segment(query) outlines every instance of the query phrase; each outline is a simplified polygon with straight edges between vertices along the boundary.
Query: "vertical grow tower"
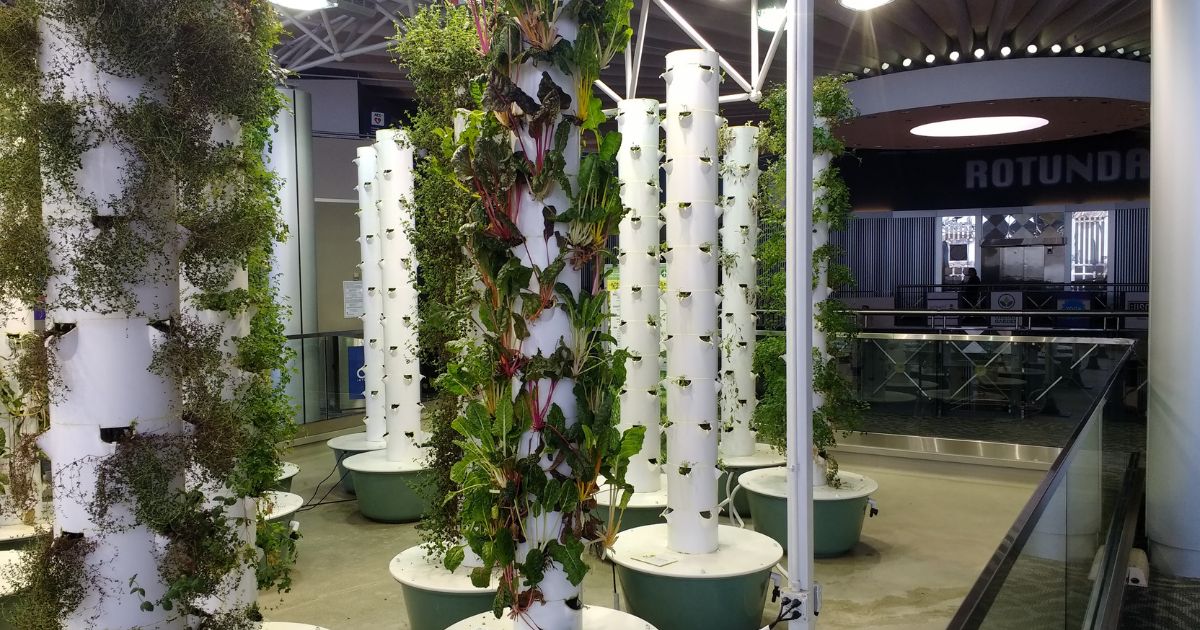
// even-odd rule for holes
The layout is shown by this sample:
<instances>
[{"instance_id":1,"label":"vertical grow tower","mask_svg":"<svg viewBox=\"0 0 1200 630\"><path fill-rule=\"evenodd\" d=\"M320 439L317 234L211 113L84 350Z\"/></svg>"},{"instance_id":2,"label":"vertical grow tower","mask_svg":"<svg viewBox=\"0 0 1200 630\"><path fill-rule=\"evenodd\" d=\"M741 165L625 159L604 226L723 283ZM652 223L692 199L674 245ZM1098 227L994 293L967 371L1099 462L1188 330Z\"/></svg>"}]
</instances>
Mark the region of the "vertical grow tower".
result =
<instances>
[{"instance_id":1,"label":"vertical grow tower","mask_svg":"<svg viewBox=\"0 0 1200 630\"><path fill-rule=\"evenodd\" d=\"M374 146L358 147L356 156L357 179L360 262L359 266L363 312L362 366L361 373L364 382L365 418L365 432L339 436L327 441L327 445L332 449L339 468L342 488L351 493L356 492L351 472L345 467L345 460L353 455L385 448L386 420L386 392L383 378L385 367L385 334L383 320L383 302L382 241L380 234L379 193L376 180L377 154Z\"/></svg>"},{"instance_id":2,"label":"vertical grow tower","mask_svg":"<svg viewBox=\"0 0 1200 630\"><path fill-rule=\"evenodd\" d=\"M660 385L661 378L660 291L660 118L658 101L651 99L628 99L618 102L617 121L622 141L617 157L622 202L628 210L619 227L619 313L612 323L619 345L628 351L625 386L620 396L620 427L645 427L642 450L631 458L625 478L635 491L618 523L614 523L617 490L602 491L597 497L598 502L610 509L609 526L627 529L661 521L667 502L667 485L660 461L661 420Z\"/></svg>"},{"instance_id":3,"label":"vertical grow tower","mask_svg":"<svg viewBox=\"0 0 1200 630\"><path fill-rule=\"evenodd\" d=\"M751 425L757 401L756 388L757 375L753 372L753 359L756 345L758 272L756 254L758 239L759 128L751 125L723 128L724 144L721 167L722 192L721 263L722 287L721 314L721 434L720 451L725 472L719 493L723 501L736 484L741 473L748 470L783 464L787 460L767 444L757 443L756 434ZM749 503L744 493L735 493L733 506L742 517L749 514Z\"/></svg>"},{"instance_id":4,"label":"vertical grow tower","mask_svg":"<svg viewBox=\"0 0 1200 630\"><path fill-rule=\"evenodd\" d=\"M718 362L720 352L718 270L718 91L721 79L718 54L704 49L671 52L666 59L667 102L665 119L667 184L665 205L667 281L666 310L667 475L669 506L666 525L651 525L623 532L612 550L630 610L662 630L707 627L750 630L759 627L771 569L782 556L781 546L756 532L718 525L718 436L720 432Z\"/></svg>"},{"instance_id":5,"label":"vertical grow tower","mask_svg":"<svg viewBox=\"0 0 1200 630\"><path fill-rule=\"evenodd\" d=\"M424 470L424 451L419 445L427 439L421 429L421 376L418 362L416 256L409 234L413 228L413 148L403 130L379 130L374 148L359 149L363 186L372 193L363 200L374 202L377 212L365 206L359 212L364 234L363 281L368 308L363 322L367 361L368 439L372 437L372 414L381 414L386 435L386 448L357 454L344 460L343 464L351 473L361 512L375 521L400 522L418 519L425 505L414 488Z\"/></svg>"}]
</instances>

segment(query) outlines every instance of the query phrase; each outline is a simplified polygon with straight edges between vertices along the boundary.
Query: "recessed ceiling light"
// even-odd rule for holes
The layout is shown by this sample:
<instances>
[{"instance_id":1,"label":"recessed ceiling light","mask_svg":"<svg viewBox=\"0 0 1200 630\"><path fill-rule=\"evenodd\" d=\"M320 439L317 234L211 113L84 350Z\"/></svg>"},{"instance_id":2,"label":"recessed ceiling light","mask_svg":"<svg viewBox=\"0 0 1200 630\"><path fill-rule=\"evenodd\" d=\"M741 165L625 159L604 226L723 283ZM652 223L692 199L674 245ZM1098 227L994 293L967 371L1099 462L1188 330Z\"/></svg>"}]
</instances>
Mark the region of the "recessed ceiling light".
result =
<instances>
[{"instance_id":1,"label":"recessed ceiling light","mask_svg":"<svg viewBox=\"0 0 1200 630\"><path fill-rule=\"evenodd\" d=\"M849 9L860 11L867 11L890 3L893 0L839 0L841 5Z\"/></svg>"},{"instance_id":2,"label":"recessed ceiling light","mask_svg":"<svg viewBox=\"0 0 1200 630\"><path fill-rule=\"evenodd\" d=\"M870 74L873 70L869 67L865 67L861 70L863 74Z\"/></svg>"},{"instance_id":3,"label":"recessed ceiling light","mask_svg":"<svg viewBox=\"0 0 1200 630\"><path fill-rule=\"evenodd\" d=\"M1084 53L1085 49L1083 45L1077 45L1074 49L1075 54L1080 54Z\"/></svg>"},{"instance_id":4,"label":"recessed ceiling light","mask_svg":"<svg viewBox=\"0 0 1200 630\"><path fill-rule=\"evenodd\" d=\"M1003 57L1006 57L1010 55L1012 51L1011 47L1007 46L1005 46L1001 48L1000 52Z\"/></svg>"},{"instance_id":5,"label":"recessed ceiling light","mask_svg":"<svg viewBox=\"0 0 1200 630\"><path fill-rule=\"evenodd\" d=\"M881 70L887 71L890 67L890 64L884 61L881 65Z\"/></svg>"},{"instance_id":6,"label":"recessed ceiling light","mask_svg":"<svg viewBox=\"0 0 1200 630\"><path fill-rule=\"evenodd\" d=\"M774 33L781 29L780 28L785 26L787 15L785 7L777 6L759 8L758 14L758 25L759 29L767 32Z\"/></svg>"},{"instance_id":7,"label":"recessed ceiling light","mask_svg":"<svg viewBox=\"0 0 1200 630\"><path fill-rule=\"evenodd\" d=\"M925 62L928 64L932 64L935 62L936 58L934 54L930 53L925 58Z\"/></svg>"},{"instance_id":8,"label":"recessed ceiling light","mask_svg":"<svg viewBox=\"0 0 1200 630\"><path fill-rule=\"evenodd\" d=\"M908 67L912 65L912 60L909 58L905 58L902 62L903 67Z\"/></svg>"},{"instance_id":9,"label":"recessed ceiling light","mask_svg":"<svg viewBox=\"0 0 1200 630\"><path fill-rule=\"evenodd\" d=\"M287 9L299 11L310 11L333 8L337 6L336 0L269 0L271 4Z\"/></svg>"},{"instance_id":10,"label":"recessed ceiling light","mask_svg":"<svg viewBox=\"0 0 1200 630\"><path fill-rule=\"evenodd\" d=\"M1135 50L1132 52L1133 56L1137 57L1141 55L1141 51L1139 50Z\"/></svg>"},{"instance_id":11,"label":"recessed ceiling light","mask_svg":"<svg viewBox=\"0 0 1200 630\"><path fill-rule=\"evenodd\" d=\"M1059 54L1062 50L1062 46L1058 44L1053 44L1055 45L1052 45L1050 50L1054 54Z\"/></svg>"},{"instance_id":12,"label":"recessed ceiling light","mask_svg":"<svg viewBox=\"0 0 1200 630\"><path fill-rule=\"evenodd\" d=\"M983 59L985 52L982 48L977 48L974 52L974 57L977 59Z\"/></svg>"},{"instance_id":13,"label":"recessed ceiling light","mask_svg":"<svg viewBox=\"0 0 1200 630\"><path fill-rule=\"evenodd\" d=\"M1123 55L1125 53L1125 49L1122 47L1120 48L1118 48L1116 52Z\"/></svg>"},{"instance_id":14,"label":"recessed ceiling light","mask_svg":"<svg viewBox=\"0 0 1200 630\"><path fill-rule=\"evenodd\" d=\"M959 59L960 55L961 54L957 51L953 51L949 53L949 57L950 61L955 62Z\"/></svg>"},{"instance_id":15,"label":"recessed ceiling light","mask_svg":"<svg viewBox=\"0 0 1200 630\"><path fill-rule=\"evenodd\" d=\"M1103 54L1107 52L1107 47L1103 45L1102 45L1097 48L1097 51L1102 54Z\"/></svg>"},{"instance_id":16,"label":"recessed ceiling light","mask_svg":"<svg viewBox=\"0 0 1200 630\"><path fill-rule=\"evenodd\" d=\"M1045 118L1025 116L990 116L947 120L919 125L909 131L914 135L929 137L962 137L987 136L1014 133L1035 129L1047 125L1049 121Z\"/></svg>"},{"instance_id":17,"label":"recessed ceiling light","mask_svg":"<svg viewBox=\"0 0 1200 630\"><path fill-rule=\"evenodd\" d=\"M1036 44L1029 44L1026 49L1028 54L1036 54L1038 50L1038 48Z\"/></svg>"}]
</instances>

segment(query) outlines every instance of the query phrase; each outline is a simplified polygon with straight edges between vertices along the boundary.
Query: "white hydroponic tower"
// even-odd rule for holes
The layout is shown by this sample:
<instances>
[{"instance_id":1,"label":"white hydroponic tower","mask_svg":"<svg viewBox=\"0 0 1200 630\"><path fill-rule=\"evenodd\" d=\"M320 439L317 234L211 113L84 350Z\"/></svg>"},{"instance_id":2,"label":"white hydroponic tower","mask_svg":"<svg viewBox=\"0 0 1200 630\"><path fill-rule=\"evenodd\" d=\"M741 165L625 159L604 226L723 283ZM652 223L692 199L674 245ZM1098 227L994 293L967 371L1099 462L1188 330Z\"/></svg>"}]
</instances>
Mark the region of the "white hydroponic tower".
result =
<instances>
[{"instance_id":1,"label":"white hydroponic tower","mask_svg":"<svg viewBox=\"0 0 1200 630\"><path fill-rule=\"evenodd\" d=\"M755 257L758 235L757 194L759 170L758 165L758 128L753 126L737 126L723 130L727 141L721 166L723 220L721 230L722 310L721 332L722 364L721 419L722 423L721 452L724 457L743 457L753 455L756 450L756 434L750 427L756 404L756 376L753 371L757 317L757 261Z\"/></svg>"},{"instance_id":2,"label":"white hydroponic tower","mask_svg":"<svg viewBox=\"0 0 1200 630\"><path fill-rule=\"evenodd\" d=\"M415 228L413 198L413 147L404 131L390 129L377 131L376 154L376 182L380 212L380 233L382 240L382 318L384 329L384 381L387 440L386 459L393 462L419 462L426 456L420 445L428 439L421 427L421 378L418 351L418 321L417 257L409 234Z\"/></svg>"},{"instance_id":3,"label":"white hydroponic tower","mask_svg":"<svg viewBox=\"0 0 1200 630\"><path fill-rule=\"evenodd\" d=\"M366 432L362 439L367 447L383 448L386 429L386 393L383 379L385 367L385 333L383 323L383 306L382 241L380 233L380 216L376 183L377 155L374 146L357 148L358 187L359 205L358 215L360 231L359 240L361 260L359 265L363 300L364 391L366 410L365 422Z\"/></svg>"},{"instance_id":4,"label":"white hydroponic tower","mask_svg":"<svg viewBox=\"0 0 1200 630\"><path fill-rule=\"evenodd\" d=\"M83 155L74 179L79 194L99 201L93 206L52 194L43 197L43 212L49 240L48 252L56 273L47 285L47 324L57 335L49 350L58 367L58 378L51 381L50 428L38 441L51 460L54 483L54 535L94 547L85 559L86 592L81 603L60 620L64 628L143 628L161 630L185 627L180 615L157 606L145 612L142 601L159 601L166 589L159 572L161 537L134 519L132 506L125 501L112 504L107 518L119 525L98 523L89 510L96 494L98 471L116 451L118 441L131 432L134 418L138 434L179 435L178 392L173 382L148 370L156 349L166 340L169 330L163 323L178 315L178 243L167 244L166 250L150 256L136 283L125 287L134 299L130 309L113 309L102 304L72 304L65 301L77 285L72 263L79 255L79 229L94 237L103 223L125 211L105 202L121 195L125 174L138 172L137 159L110 136L104 136ZM97 95L116 105L132 105L150 83L143 77L125 77L105 73L91 60L91 53L62 26L44 17L40 23L39 67L45 76L61 79L61 98L91 103L89 115L98 127L111 127L111 111L96 100ZM168 207L145 205L138 210L167 220ZM143 593L131 592L130 579L134 576Z\"/></svg>"},{"instance_id":5,"label":"white hydroponic tower","mask_svg":"<svg viewBox=\"0 0 1200 630\"><path fill-rule=\"evenodd\" d=\"M717 314L720 301L718 289L718 91L721 78L716 51L687 50L668 53L665 78L667 89L666 112L663 124L666 134L666 194L663 216L666 227L666 328L667 460L665 467L668 483L668 548L685 553L710 553L718 547L718 400L720 385L717 379L719 350Z\"/></svg>"},{"instance_id":6,"label":"white hydroponic tower","mask_svg":"<svg viewBox=\"0 0 1200 630\"><path fill-rule=\"evenodd\" d=\"M616 323L619 345L631 353L626 365L626 383L620 397L620 427L622 431L635 426L645 426L645 435L641 451L630 459L626 480L637 493L659 493L663 486L660 457L660 414L659 384L661 380L660 345L660 196L659 103L651 99L628 99L618 102L617 123L623 140L617 156L622 202L629 210L619 225L619 319Z\"/></svg>"}]
</instances>

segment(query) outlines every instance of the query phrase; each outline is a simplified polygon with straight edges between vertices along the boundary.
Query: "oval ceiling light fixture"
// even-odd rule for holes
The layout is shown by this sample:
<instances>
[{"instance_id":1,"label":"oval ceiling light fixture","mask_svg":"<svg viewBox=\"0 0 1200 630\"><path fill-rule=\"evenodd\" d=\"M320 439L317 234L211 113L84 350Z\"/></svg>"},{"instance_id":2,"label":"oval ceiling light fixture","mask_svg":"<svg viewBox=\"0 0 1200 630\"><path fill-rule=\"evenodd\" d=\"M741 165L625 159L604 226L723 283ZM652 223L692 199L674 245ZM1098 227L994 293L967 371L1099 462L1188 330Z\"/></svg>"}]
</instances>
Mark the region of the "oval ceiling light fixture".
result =
<instances>
[{"instance_id":1,"label":"oval ceiling light fixture","mask_svg":"<svg viewBox=\"0 0 1200 630\"><path fill-rule=\"evenodd\" d=\"M1138 57L1141 55L1141 51L1139 50L1135 50L1132 52L1133 56Z\"/></svg>"},{"instance_id":2,"label":"oval ceiling light fixture","mask_svg":"<svg viewBox=\"0 0 1200 630\"><path fill-rule=\"evenodd\" d=\"M778 6L767 6L759 9L757 22L759 29L767 32L774 33L784 27L786 22L787 17L786 8Z\"/></svg>"},{"instance_id":3,"label":"oval ceiling light fixture","mask_svg":"<svg viewBox=\"0 0 1200 630\"><path fill-rule=\"evenodd\" d=\"M1038 46L1032 43L1027 46L1026 50L1028 54L1036 54L1038 51Z\"/></svg>"},{"instance_id":4,"label":"oval ceiling light fixture","mask_svg":"<svg viewBox=\"0 0 1200 630\"><path fill-rule=\"evenodd\" d=\"M976 48L973 54L976 59L983 59L986 53L983 48Z\"/></svg>"},{"instance_id":5,"label":"oval ceiling light fixture","mask_svg":"<svg viewBox=\"0 0 1200 630\"><path fill-rule=\"evenodd\" d=\"M960 57L960 53L956 50L949 53L949 58L951 62L957 62Z\"/></svg>"},{"instance_id":6,"label":"oval ceiling light fixture","mask_svg":"<svg viewBox=\"0 0 1200 630\"><path fill-rule=\"evenodd\" d=\"M1105 54L1107 51L1107 47L1104 45L1102 45L1097 48L1097 51L1101 54Z\"/></svg>"},{"instance_id":7,"label":"oval ceiling light fixture","mask_svg":"<svg viewBox=\"0 0 1200 630\"><path fill-rule=\"evenodd\" d=\"M1074 52L1077 54L1083 54L1085 50L1085 49L1083 45L1078 45L1074 48Z\"/></svg>"},{"instance_id":8,"label":"oval ceiling light fixture","mask_svg":"<svg viewBox=\"0 0 1200 630\"><path fill-rule=\"evenodd\" d=\"M881 70L885 71L889 69L891 65L887 62L883 62L881 65Z\"/></svg>"},{"instance_id":9,"label":"oval ceiling light fixture","mask_svg":"<svg viewBox=\"0 0 1200 630\"><path fill-rule=\"evenodd\" d=\"M1007 57L1011 54L1012 50L1011 47L1007 46L1003 46L1000 51L1002 57Z\"/></svg>"},{"instance_id":10,"label":"oval ceiling light fixture","mask_svg":"<svg viewBox=\"0 0 1200 630\"><path fill-rule=\"evenodd\" d=\"M925 58L925 62L928 64L933 64L936 60L936 58L934 54L930 53Z\"/></svg>"},{"instance_id":11,"label":"oval ceiling light fixture","mask_svg":"<svg viewBox=\"0 0 1200 630\"><path fill-rule=\"evenodd\" d=\"M873 70L869 67L865 67L861 70L864 75L866 74L870 74Z\"/></svg>"},{"instance_id":12,"label":"oval ceiling light fixture","mask_svg":"<svg viewBox=\"0 0 1200 630\"><path fill-rule=\"evenodd\" d=\"M913 64L911 58L904 58L902 62L902 66L905 67L909 67Z\"/></svg>"},{"instance_id":13,"label":"oval ceiling light fixture","mask_svg":"<svg viewBox=\"0 0 1200 630\"><path fill-rule=\"evenodd\" d=\"M966 137L1000 135L1027 131L1045 126L1050 122L1045 118L1026 116L990 116L945 120L916 126L910 130L910 134L926 137Z\"/></svg>"},{"instance_id":14,"label":"oval ceiling light fixture","mask_svg":"<svg viewBox=\"0 0 1200 630\"><path fill-rule=\"evenodd\" d=\"M1062 46L1058 44L1053 44L1050 49L1053 54L1057 54L1061 53L1062 49Z\"/></svg>"},{"instance_id":15,"label":"oval ceiling light fixture","mask_svg":"<svg viewBox=\"0 0 1200 630\"><path fill-rule=\"evenodd\" d=\"M839 0L840 4L844 7L852 10L861 11L867 11L890 3L894 0Z\"/></svg>"},{"instance_id":16,"label":"oval ceiling light fixture","mask_svg":"<svg viewBox=\"0 0 1200 630\"><path fill-rule=\"evenodd\" d=\"M337 6L336 0L269 0L271 4L275 5L282 8L300 11L312 11L333 8Z\"/></svg>"}]
</instances>

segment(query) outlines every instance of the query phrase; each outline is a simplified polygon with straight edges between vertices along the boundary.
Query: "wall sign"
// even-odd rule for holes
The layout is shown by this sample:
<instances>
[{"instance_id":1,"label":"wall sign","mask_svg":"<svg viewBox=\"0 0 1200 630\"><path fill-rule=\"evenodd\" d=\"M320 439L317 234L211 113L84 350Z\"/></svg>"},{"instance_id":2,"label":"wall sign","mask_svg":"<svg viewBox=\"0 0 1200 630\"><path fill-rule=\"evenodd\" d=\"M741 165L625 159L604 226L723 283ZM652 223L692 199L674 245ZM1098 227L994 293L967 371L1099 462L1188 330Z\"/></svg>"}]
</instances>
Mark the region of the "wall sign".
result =
<instances>
[{"instance_id":1,"label":"wall sign","mask_svg":"<svg viewBox=\"0 0 1200 630\"><path fill-rule=\"evenodd\" d=\"M851 192L852 204L856 210L927 210L1032 206L1048 204L1142 199L1149 196L1150 158L1148 129L1137 129L1075 140L973 149L905 151L858 150L840 159L839 164Z\"/></svg>"},{"instance_id":2,"label":"wall sign","mask_svg":"<svg viewBox=\"0 0 1200 630\"><path fill-rule=\"evenodd\" d=\"M362 282L358 280L351 281L343 281L343 298L344 318L351 319L361 318L365 314L364 295Z\"/></svg>"},{"instance_id":3,"label":"wall sign","mask_svg":"<svg viewBox=\"0 0 1200 630\"><path fill-rule=\"evenodd\" d=\"M370 122L373 127L384 127L386 124L386 116L384 112L372 111L370 115Z\"/></svg>"}]
</instances>

